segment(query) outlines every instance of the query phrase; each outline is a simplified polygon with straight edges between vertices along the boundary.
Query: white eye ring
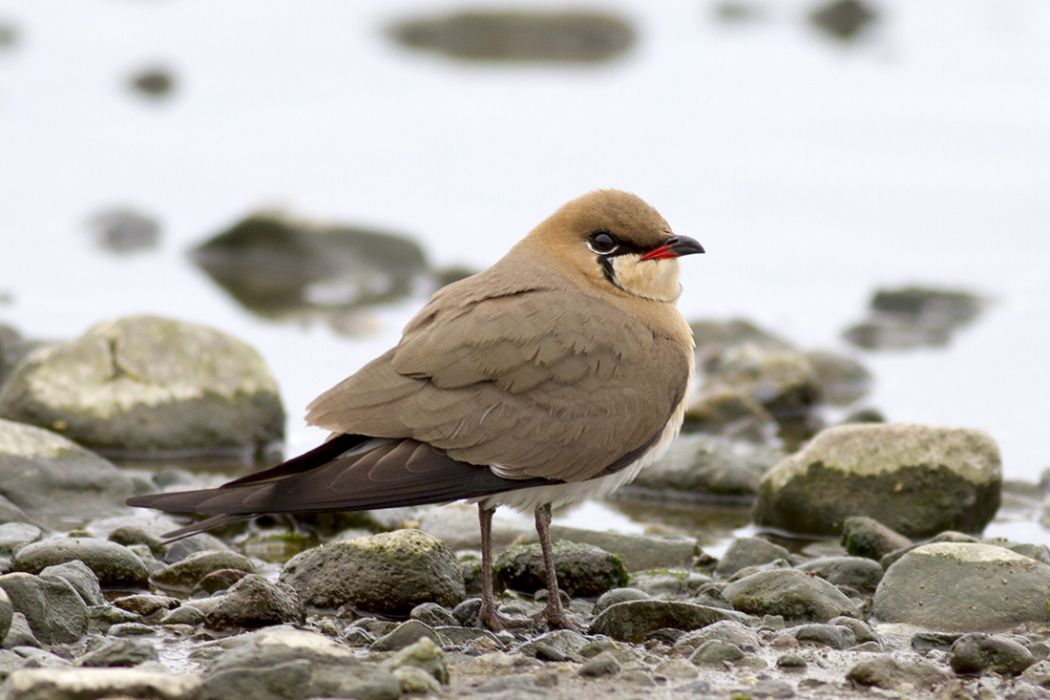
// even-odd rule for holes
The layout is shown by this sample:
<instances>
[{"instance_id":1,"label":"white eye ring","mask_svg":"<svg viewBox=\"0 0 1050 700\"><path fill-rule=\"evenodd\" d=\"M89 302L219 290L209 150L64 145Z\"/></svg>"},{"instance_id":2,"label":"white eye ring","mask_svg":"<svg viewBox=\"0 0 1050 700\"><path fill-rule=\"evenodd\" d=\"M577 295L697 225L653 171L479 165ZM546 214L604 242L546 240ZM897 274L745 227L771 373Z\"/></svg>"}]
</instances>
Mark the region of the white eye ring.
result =
<instances>
[{"instance_id":1,"label":"white eye ring","mask_svg":"<svg viewBox=\"0 0 1050 700\"><path fill-rule=\"evenodd\" d=\"M614 237L608 233L603 231L594 234L587 240L587 247L594 253L600 255L609 255L618 250L619 246Z\"/></svg>"}]
</instances>

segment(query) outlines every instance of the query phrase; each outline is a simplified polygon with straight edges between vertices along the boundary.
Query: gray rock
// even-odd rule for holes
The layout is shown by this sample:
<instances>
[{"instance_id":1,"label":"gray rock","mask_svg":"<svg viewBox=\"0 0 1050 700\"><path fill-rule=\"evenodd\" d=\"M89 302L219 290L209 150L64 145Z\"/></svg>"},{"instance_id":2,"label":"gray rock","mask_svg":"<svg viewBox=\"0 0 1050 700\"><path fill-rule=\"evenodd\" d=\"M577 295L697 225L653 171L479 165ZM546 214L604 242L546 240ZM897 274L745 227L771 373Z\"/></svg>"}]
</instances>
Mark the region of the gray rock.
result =
<instances>
[{"instance_id":1,"label":"gray rock","mask_svg":"<svg viewBox=\"0 0 1050 700\"><path fill-rule=\"evenodd\" d=\"M822 579L791 569L758 572L732 583L723 590L723 596L737 610L756 615L780 615L789 620L806 620L823 622L840 615L855 616L857 612L852 602L833 585Z\"/></svg>"},{"instance_id":2,"label":"gray rock","mask_svg":"<svg viewBox=\"0 0 1050 700\"><path fill-rule=\"evenodd\" d=\"M775 448L713 435L699 433L684 435L675 440L662 458L642 471L635 480L623 488L623 493L677 500L693 501L714 498L733 500L750 501L756 494L763 475L783 457L783 452Z\"/></svg>"},{"instance_id":3,"label":"gray rock","mask_svg":"<svg viewBox=\"0 0 1050 700\"><path fill-rule=\"evenodd\" d=\"M138 614L107 604L88 607L89 631L107 632L112 626L130 622L137 622L142 618Z\"/></svg>"},{"instance_id":4,"label":"gray rock","mask_svg":"<svg viewBox=\"0 0 1050 700\"><path fill-rule=\"evenodd\" d=\"M161 611L172 610L179 607L182 601L173 597L153 594L136 594L113 599L112 604L117 607L144 617L147 617Z\"/></svg>"},{"instance_id":5,"label":"gray rock","mask_svg":"<svg viewBox=\"0 0 1050 700\"><path fill-rule=\"evenodd\" d=\"M751 629L736 621L723 620L702 628L687 633L678 638L673 646L674 650L679 653L686 653L697 648L708 641L717 640L732 644L744 651L755 651L761 646L758 634Z\"/></svg>"},{"instance_id":6,"label":"gray rock","mask_svg":"<svg viewBox=\"0 0 1050 700\"><path fill-rule=\"evenodd\" d=\"M722 667L726 664L730 664L743 658L744 654L741 649L732 643L716 639L711 639L703 642L690 656L689 660L696 665L706 665Z\"/></svg>"},{"instance_id":7,"label":"gray rock","mask_svg":"<svg viewBox=\"0 0 1050 700\"><path fill-rule=\"evenodd\" d=\"M998 445L985 433L973 430L940 428L909 424L857 424L836 426L823 431L800 452L780 462L763 478L752 516L758 524L814 534L837 535L847 517L861 515L876 516L888 526L908 536L928 536L947 529L979 531L991 520L999 506L1002 476Z\"/></svg>"},{"instance_id":8,"label":"gray rock","mask_svg":"<svg viewBox=\"0 0 1050 700\"><path fill-rule=\"evenodd\" d=\"M934 650L948 651L961 634L957 633L948 633L928 631L922 631L913 635L910 641L910 645L915 651L923 652Z\"/></svg>"},{"instance_id":9,"label":"gray rock","mask_svg":"<svg viewBox=\"0 0 1050 700\"><path fill-rule=\"evenodd\" d=\"M630 577L631 587L649 595L662 597L671 596L687 595L695 593L713 580L709 576L693 571L685 569L655 569L633 572Z\"/></svg>"},{"instance_id":10,"label":"gray rock","mask_svg":"<svg viewBox=\"0 0 1050 700\"><path fill-rule=\"evenodd\" d=\"M158 660L157 652L153 645L145 641L126 638L119 638L105 641L97 647L77 660L77 665L85 667L133 667L145 662Z\"/></svg>"},{"instance_id":11,"label":"gray rock","mask_svg":"<svg viewBox=\"0 0 1050 700\"><path fill-rule=\"evenodd\" d=\"M747 391L736 387L714 386L706 389L687 405L683 427L688 433L700 432L722 436L726 438L757 443L771 443L777 431L776 422L766 409ZM721 489L728 485L732 486L732 480L738 474L747 479L742 483L753 492L762 473L752 480L748 479L745 472L727 471L721 473L730 478L728 482L716 471L711 483Z\"/></svg>"},{"instance_id":12,"label":"gray rock","mask_svg":"<svg viewBox=\"0 0 1050 700\"><path fill-rule=\"evenodd\" d=\"M275 382L260 355L244 343L209 327L152 316L131 316L95 325L77 340L45 347L24 358L0 391L0 416L51 428L93 450L129 456L171 457L213 454L244 460L282 439L284 416Z\"/></svg>"},{"instance_id":13,"label":"gray rock","mask_svg":"<svg viewBox=\"0 0 1050 700\"><path fill-rule=\"evenodd\" d=\"M490 10L464 10L438 17L405 19L397 22L389 28L389 35L400 44L409 48L434 52L456 59L472 61L561 62L588 63L612 60L628 50L635 41L634 31L626 20L616 15L593 11L538 11Z\"/></svg>"},{"instance_id":14,"label":"gray rock","mask_svg":"<svg viewBox=\"0 0 1050 700\"><path fill-rule=\"evenodd\" d=\"M90 537L58 537L26 545L16 553L13 562L16 570L35 574L50 566L78 560L87 565L98 578L100 584L105 587L145 587L148 581L148 572L141 559L125 547L109 541Z\"/></svg>"},{"instance_id":15,"label":"gray rock","mask_svg":"<svg viewBox=\"0 0 1050 700\"><path fill-rule=\"evenodd\" d=\"M0 642L3 642L11 626L14 613L13 606L10 599L7 595L4 589L0 588Z\"/></svg>"},{"instance_id":16,"label":"gray rock","mask_svg":"<svg viewBox=\"0 0 1050 700\"><path fill-rule=\"evenodd\" d=\"M859 37L879 18L876 9L870 5L859 0L829 0L816 6L809 15L809 21L814 27L830 37L846 43ZM877 308L880 297L878 293L872 304Z\"/></svg>"},{"instance_id":17,"label":"gray rock","mask_svg":"<svg viewBox=\"0 0 1050 700\"><path fill-rule=\"evenodd\" d=\"M130 622L121 622L110 626L107 631L107 634L113 637L147 636L155 634L157 630L152 626L132 621Z\"/></svg>"},{"instance_id":18,"label":"gray rock","mask_svg":"<svg viewBox=\"0 0 1050 700\"><path fill-rule=\"evenodd\" d=\"M280 577L281 582L291 585L305 604L323 608L335 608L348 603L362 609L387 614L408 614L417 604L430 601L448 607L456 606L465 596L462 574L454 555L439 539L417 530L398 531L329 544L303 552L286 563Z\"/></svg>"},{"instance_id":19,"label":"gray rock","mask_svg":"<svg viewBox=\"0 0 1050 700\"><path fill-rule=\"evenodd\" d=\"M622 560L599 547L571 542L559 541L554 543L554 557L559 586L570 596L597 596L611 589L624 586L628 581L628 575ZM497 586L527 593L531 593L546 587L546 575L541 551L538 544L523 544L504 550L496 559L493 566L493 575Z\"/></svg>"},{"instance_id":20,"label":"gray rock","mask_svg":"<svg viewBox=\"0 0 1050 700\"><path fill-rule=\"evenodd\" d=\"M604 610L590 623L589 634L604 634L614 639L636 643L644 641L648 635L658 630L667 628L690 631L724 620L746 621L747 617L736 612L678 601L639 600L619 603Z\"/></svg>"},{"instance_id":21,"label":"gray rock","mask_svg":"<svg viewBox=\"0 0 1050 700\"><path fill-rule=\"evenodd\" d=\"M164 555L165 547L161 539L142 528L131 524L115 527L106 538L123 546L129 546L139 544L146 545L154 555L159 557Z\"/></svg>"},{"instance_id":22,"label":"gray rock","mask_svg":"<svg viewBox=\"0 0 1050 700\"><path fill-rule=\"evenodd\" d=\"M1043 688L1050 688L1050 661L1044 660L1031 666L1022 673L1020 677L1021 680Z\"/></svg>"},{"instance_id":23,"label":"gray rock","mask_svg":"<svg viewBox=\"0 0 1050 700\"><path fill-rule=\"evenodd\" d=\"M618 588L612 589L602 594L596 602L592 611L595 615L599 614L607 608L618 603L636 600L645 600L651 598L649 594L643 591L633 588Z\"/></svg>"},{"instance_id":24,"label":"gray rock","mask_svg":"<svg viewBox=\"0 0 1050 700\"><path fill-rule=\"evenodd\" d=\"M848 406L866 395L870 390L873 380L871 373L857 360L833 352L819 350L807 352L806 356L815 371L822 401L834 406Z\"/></svg>"},{"instance_id":25,"label":"gray rock","mask_svg":"<svg viewBox=\"0 0 1050 700\"><path fill-rule=\"evenodd\" d=\"M847 517L843 523L842 532L842 544L850 555L871 559L877 561L890 552L912 546L912 541L872 518L864 516Z\"/></svg>"},{"instance_id":26,"label":"gray rock","mask_svg":"<svg viewBox=\"0 0 1050 700\"><path fill-rule=\"evenodd\" d=\"M869 304L869 317L847 329L843 335L850 343L866 349L907 349L925 346L941 346L947 344L955 330L967 324L977 317L984 305L984 301L970 292L916 287L878 290ZM865 6L855 0L835 0L828 8L843 9L837 16L864 15L857 9Z\"/></svg>"},{"instance_id":27,"label":"gray rock","mask_svg":"<svg viewBox=\"0 0 1050 700\"><path fill-rule=\"evenodd\" d=\"M42 578L53 577L64 579L73 587L88 606L101 605L105 603L98 577L86 564L79 560L74 560L63 563L46 567L38 573Z\"/></svg>"},{"instance_id":28,"label":"gray rock","mask_svg":"<svg viewBox=\"0 0 1050 700\"><path fill-rule=\"evenodd\" d=\"M580 650L588 643L588 639L578 632L571 630L555 630L541 635L520 646L519 652L527 656L538 658L544 661L564 661L578 658Z\"/></svg>"},{"instance_id":29,"label":"gray rock","mask_svg":"<svg viewBox=\"0 0 1050 700\"><path fill-rule=\"evenodd\" d=\"M0 589L5 591L15 611L23 614L35 638L46 644L74 642L85 634L88 628L87 606L73 587L61 578L43 578L24 573L14 573L0 576Z\"/></svg>"},{"instance_id":30,"label":"gray rock","mask_svg":"<svg viewBox=\"0 0 1050 700\"><path fill-rule=\"evenodd\" d=\"M852 557L831 557L818 559L803 563L797 567L801 571L814 574L837 586L846 586L862 593L873 594L877 587L883 575L883 569L879 563L870 559Z\"/></svg>"},{"instance_id":31,"label":"gray rock","mask_svg":"<svg viewBox=\"0 0 1050 700\"><path fill-rule=\"evenodd\" d=\"M121 254L141 252L155 248L159 244L160 234L160 224L156 219L129 207L116 207L95 213L87 222L99 246L111 252Z\"/></svg>"},{"instance_id":32,"label":"gray rock","mask_svg":"<svg viewBox=\"0 0 1050 700\"><path fill-rule=\"evenodd\" d=\"M410 618L417 620L431 627L448 626L456 626L458 622L451 611L435 603L427 602L416 606L410 613Z\"/></svg>"},{"instance_id":33,"label":"gray rock","mask_svg":"<svg viewBox=\"0 0 1050 700\"><path fill-rule=\"evenodd\" d=\"M400 694L400 681L393 674L355 656L354 651L320 634L281 627L276 627L238 637L236 646L222 654L208 672L201 693L202 699L221 698L251 698L255 700L282 700L315 697L352 697L367 700L396 699Z\"/></svg>"},{"instance_id":34,"label":"gray rock","mask_svg":"<svg viewBox=\"0 0 1050 700\"><path fill-rule=\"evenodd\" d=\"M1050 611L1045 604L1050 577L1050 567L1003 548L985 544L940 542L921 546L907 553L887 570L875 594L872 609L875 617L886 622L904 622L942 631L992 631L1006 629L1022 622L1050 622Z\"/></svg>"},{"instance_id":35,"label":"gray rock","mask_svg":"<svg viewBox=\"0 0 1050 700\"><path fill-rule=\"evenodd\" d=\"M615 675L621 672L621 666L613 654L609 652L603 652L584 663L578 670L578 674L583 677L594 678Z\"/></svg>"},{"instance_id":36,"label":"gray rock","mask_svg":"<svg viewBox=\"0 0 1050 700\"><path fill-rule=\"evenodd\" d=\"M950 679L949 674L931 663L919 660L911 660L899 659L890 655L878 655L872 658L866 659L854 665L847 673L847 679L861 686L873 686L888 690L904 690L912 693L931 690Z\"/></svg>"},{"instance_id":37,"label":"gray rock","mask_svg":"<svg viewBox=\"0 0 1050 700\"><path fill-rule=\"evenodd\" d=\"M383 664L384 669L393 670L396 674L399 670L411 668L421 671L440 684L445 685L449 684L449 673L442 650L428 637L423 637L411 645L400 650Z\"/></svg>"},{"instance_id":38,"label":"gray rock","mask_svg":"<svg viewBox=\"0 0 1050 700\"><path fill-rule=\"evenodd\" d=\"M7 522L0 525L0 556L9 557L21 547L38 540L42 534L42 530L37 526L23 522Z\"/></svg>"},{"instance_id":39,"label":"gray rock","mask_svg":"<svg viewBox=\"0 0 1050 700\"><path fill-rule=\"evenodd\" d=\"M189 604L184 604L167 613L161 617L159 624L164 625L193 625L202 624L205 619L205 613L197 607Z\"/></svg>"},{"instance_id":40,"label":"gray rock","mask_svg":"<svg viewBox=\"0 0 1050 700\"><path fill-rule=\"evenodd\" d=\"M800 625L791 629L791 634L800 642L808 642L841 650L848 649L856 644L857 640L851 629L838 625L814 623Z\"/></svg>"},{"instance_id":41,"label":"gray rock","mask_svg":"<svg viewBox=\"0 0 1050 700\"><path fill-rule=\"evenodd\" d=\"M419 244L407 237L389 232L306 220L278 211L259 211L193 249L192 260L239 303L253 313L269 318L290 318L320 315L335 323L341 322L339 315L362 306L392 301L408 296L419 278L426 273L425 255Z\"/></svg>"},{"instance_id":42,"label":"gray rock","mask_svg":"<svg viewBox=\"0 0 1050 700\"><path fill-rule=\"evenodd\" d=\"M249 558L231 551L198 551L153 573L150 579L154 585L171 590L188 592L204 578L215 571L224 570L233 570L254 573L256 569Z\"/></svg>"},{"instance_id":43,"label":"gray rock","mask_svg":"<svg viewBox=\"0 0 1050 700\"><path fill-rule=\"evenodd\" d=\"M629 572L655 568L678 567L690 567L698 553L698 547L695 539L684 537L663 537L648 535L618 533L610 531L597 531L558 525L553 525L551 529L552 539L596 546L618 557ZM530 538L534 538L534 533L530 533Z\"/></svg>"},{"instance_id":44,"label":"gray rock","mask_svg":"<svg viewBox=\"0 0 1050 700\"><path fill-rule=\"evenodd\" d=\"M250 574L244 570L226 569L219 569L208 574L201 578L193 588L190 594L195 596L204 595L211 595L221 591L227 590L239 581Z\"/></svg>"},{"instance_id":45,"label":"gray rock","mask_svg":"<svg viewBox=\"0 0 1050 700\"><path fill-rule=\"evenodd\" d=\"M193 673L164 673L135 669L87 668L65 669L19 669L11 674L6 685L8 700L77 700L91 698L149 698L153 700L184 700L195 697L201 686L200 675Z\"/></svg>"},{"instance_id":46,"label":"gray rock","mask_svg":"<svg viewBox=\"0 0 1050 700\"><path fill-rule=\"evenodd\" d=\"M80 525L88 518L123 506L124 500L135 492L132 480L107 461L59 435L33 426L0 419L0 517L6 520L22 512L22 519L31 518L53 526L75 527ZM14 552L14 546L26 544L26 538L31 531L24 529L4 546ZM2 397L13 395L13 378L0 392L0 415L4 411ZM15 510L5 517L3 503L7 503Z\"/></svg>"},{"instance_id":47,"label":"gray rock","mask_svg":"<svg viewBox=\"0 0 1050 700\"><path fill-rule=\"evenodd\" d=\"M371 651L394 651L403 649L425 637L435 642L440 642L440 638L434 629L428 625L418 620L409 620L399 625L395 629L376 640L371 647Z\"/></svg>"},{"instance_id":48,"label":"gray rock","mask_svg":"<svg viewBox=\"0 0 1050 700\"><path fill-rule=\"evenodd\" d=\"M717 576L728 577L747 567L769 563L779 559L790 563L791 557L789 551L780 546L758 538L745 537L736 539L732 542L719 562L715 570Z\"/></svg>"},{"instance_id":49,"label":"gray rock","mask_svg":"<svg viewBox=\"0 0 1050 700\"><path fill-rule=\"evenodd\" d=\"M727 349L716 358L704 359L704 391L727 386L745 392L763 406L782 428L786 427L794 434L799 428L799 435L804 438L808 415L819 401L820 389L815 369L805 353L792 349L771 349L752 344L742 344Z\"/></svg>"},{"instance_id":50,"label":"gray rock","mask_svg":"<svg viewBox=\"0 0 1050 700\"><path fill-rule=\"evenodd\" d=\"M296 591L286 583L274 583L261 576L254 574L248 574L234 585L220 598L218 604L206 611L205 624L212 629L243 628L252 628L289 622L302 623L305 619L303 606Z\"/></svg>"},{"instance_id":51,"label":"gray rock","mask_svg":"<svg viewBox=\"0 0 1050 700\"><path fill-rule=\"evenodd\" d=\"M962 636L952 645L949 655L949 664L957 674L979 674L989 671L1005 675L1017 675L1036 663L1036 659L1030 651L1020 644L1007 638L980 633L970 633Z\"/></svg>"},{"instance_id":52,"label":"gray rock","mask_svg":"<svg viewBox=\"0 0 1050 700\"><path fill-rule=\"evenodd\" d=\"M828 624L837 625L849 629L858 643L874 642L880 645L882 644L882 639L868 624L860 620L849 617L841 616L830 619Z\"/></svg>"},{"instance_id":53,"label":"gray rock","mask_svg":"<svg viewBox=\"0 0 1050 700\"><path fill-rule=\"evenodd\" d=\"M201 533L191 537L180 539L166 545L162 560L169 565L179 562L196 553L208 551L232 551L226 544L210 533Z\"/></svg>"}]
</instances>

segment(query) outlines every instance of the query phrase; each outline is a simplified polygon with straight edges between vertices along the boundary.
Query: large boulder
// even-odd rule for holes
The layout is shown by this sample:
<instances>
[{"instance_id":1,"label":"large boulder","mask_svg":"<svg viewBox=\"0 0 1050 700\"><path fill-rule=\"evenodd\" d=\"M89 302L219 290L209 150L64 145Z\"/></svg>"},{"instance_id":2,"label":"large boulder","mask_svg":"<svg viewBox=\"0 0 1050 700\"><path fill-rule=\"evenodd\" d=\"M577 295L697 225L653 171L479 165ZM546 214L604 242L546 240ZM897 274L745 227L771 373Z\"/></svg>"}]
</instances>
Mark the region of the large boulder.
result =
<instances>
[{"instance_id":1,"label":"large boulder","mask_svg":"<svg viewBox=\"0 0 1050 700\"><path fill-rule=\"evenodd\" d=\"M1050 623L1050 566L998 546L978 543L937 542L917 547L904 555L886 571L875 593L872 611L875 617L884 622L903 622L937 630L969 632L1005 630L1023 622Z\"/></svg>"},{"instance_id":2,"label":"large boulder","mask_svg":"<svg viewBox=\"0 0 1050 700\"><path fill-rule=\"evenodd\" d=\"M0 391L0 416L49 428L93 450L121 456L190 456L211 454L249 459L283 438L284 416L276 383L260 355L248 345L224 333L205 326L153 316L132 316L98 324L74 341L42 347L24 358Z\"/></svg>"},{"instance_id":3,"label":"large boulder","mask_svg":"<svg viewBox=\"0 0 1050 700\"><path fill-rule=\"evenodd\" d=\"M847 517L862 515L873 517L904 535L915 537L929 536L945 530L980 531L991 519L999 507L1002 476L1000 457L996 443L984 432L909 424L840 425L821 432L806 448L776 465L762 480L753 513L755 523L802 533L829 535L839 534Z\"/></svg>"},{"instance_id":4,"label":"large boulder","mask_svg":"<svg viewBox=\"0 0 1050 700\"><path fill-rule=\"evenodd\" d=\"M15 520L31 519L54 527L77 527L91 517L123 507L124 500L135 493L132 480L107 461L59 435L37 427L0 419L0 502L8 502L13 508L10 519ZM0 522L5 520L0 507Z\"/></svg>"},{"instance_id":5,"label":"large boulder","mask_svg":"<svg viewBox=\"0 0 1050 700\"><path fill-rule=\"evenodd\" d=\"M367 611L395 615L407 615L419 603L432 602L451 608L463 600L465 591L461 569L454 555L442 541L422 531L407 529L323 545L303 552L286 562L279 579L295 589L304 604L321 608L337 608L347 603Z\"/></svg>"}]
</instances>

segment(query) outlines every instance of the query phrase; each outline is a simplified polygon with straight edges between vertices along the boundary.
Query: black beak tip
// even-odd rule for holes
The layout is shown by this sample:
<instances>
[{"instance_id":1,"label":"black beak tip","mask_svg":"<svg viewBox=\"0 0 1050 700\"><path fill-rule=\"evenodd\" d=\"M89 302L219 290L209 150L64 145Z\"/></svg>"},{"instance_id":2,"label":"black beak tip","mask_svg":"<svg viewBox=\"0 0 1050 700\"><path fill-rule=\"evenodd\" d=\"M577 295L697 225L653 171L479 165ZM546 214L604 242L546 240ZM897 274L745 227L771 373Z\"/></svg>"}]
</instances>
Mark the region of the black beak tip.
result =
<instances>
[{"instance_id":1,"label":"black beak tip","mask_svg":"<svg viewBox=\"0 0 1050 700\"><path fill-rule=\"evenodd\" d=\"M671 250L679 256L694 254L702 254L706 252L703 246L696 240L687 236L676 236L671 244Z\"/></svg>"}]
</instances>

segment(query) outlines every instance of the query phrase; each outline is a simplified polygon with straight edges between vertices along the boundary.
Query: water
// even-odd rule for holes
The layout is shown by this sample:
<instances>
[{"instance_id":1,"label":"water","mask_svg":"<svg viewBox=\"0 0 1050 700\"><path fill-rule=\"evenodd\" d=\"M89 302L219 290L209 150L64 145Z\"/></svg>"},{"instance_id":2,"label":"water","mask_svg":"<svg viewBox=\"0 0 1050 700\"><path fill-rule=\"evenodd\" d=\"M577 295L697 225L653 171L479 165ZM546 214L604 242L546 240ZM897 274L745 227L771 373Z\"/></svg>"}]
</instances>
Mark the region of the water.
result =
<instances>
[{"instance_id":1,"label":"water","mask_svg":"<svg viewBox=\"0 0 1050 700\"><path fill-rule=\"evenodd\" d=\"M678 231L699 238L709 255L685 261L683 309L688 318L746 316L804 346L842 349L840 330L860 317L873 287L917 282L964 287L994 298L991 309L944 350L861 355L878 379L871 401L893 419L985 428L1000 442L1008 478L1034 480L1050 463L1050 372L1046 356L1050 335L1050 6L1039 0L882 0L883 19L867 38L844 45L817 34L803 19L808 3L767 2L762 20L731 25L718 22L704 3L606 3L636 23L640 42L622 61L586 67L465 64L405 51L384 38L382 26L409 13L459 7L441 2L199 0L58 2L0 0L0 17L19 28L19 45L0 52L0 290L14 297L0 306L0 317L33 337L69 338L100 319L147 311L212 324L247 340L263 353L278 378L289 414L289 452L303 451L323 437L298 419L309 399L393 344L422 297L368 311L366 336L347 340L321 325L285 325L251 317L188 263L185 250L259 206L280 204L304 215L405 231L421 240L433 263L486 267L555 206L589 189L611 186L637 192L655 204ZM155 252L119 258L96 250L84 220L110 205L133 205L161 219L163 245ZM178 81L172 99L150 103L128 92L126 77L149 65L170 66ZM569 516L579 524L640 530L640 521L593 503Z\"/></svg>"}]
</instances>

